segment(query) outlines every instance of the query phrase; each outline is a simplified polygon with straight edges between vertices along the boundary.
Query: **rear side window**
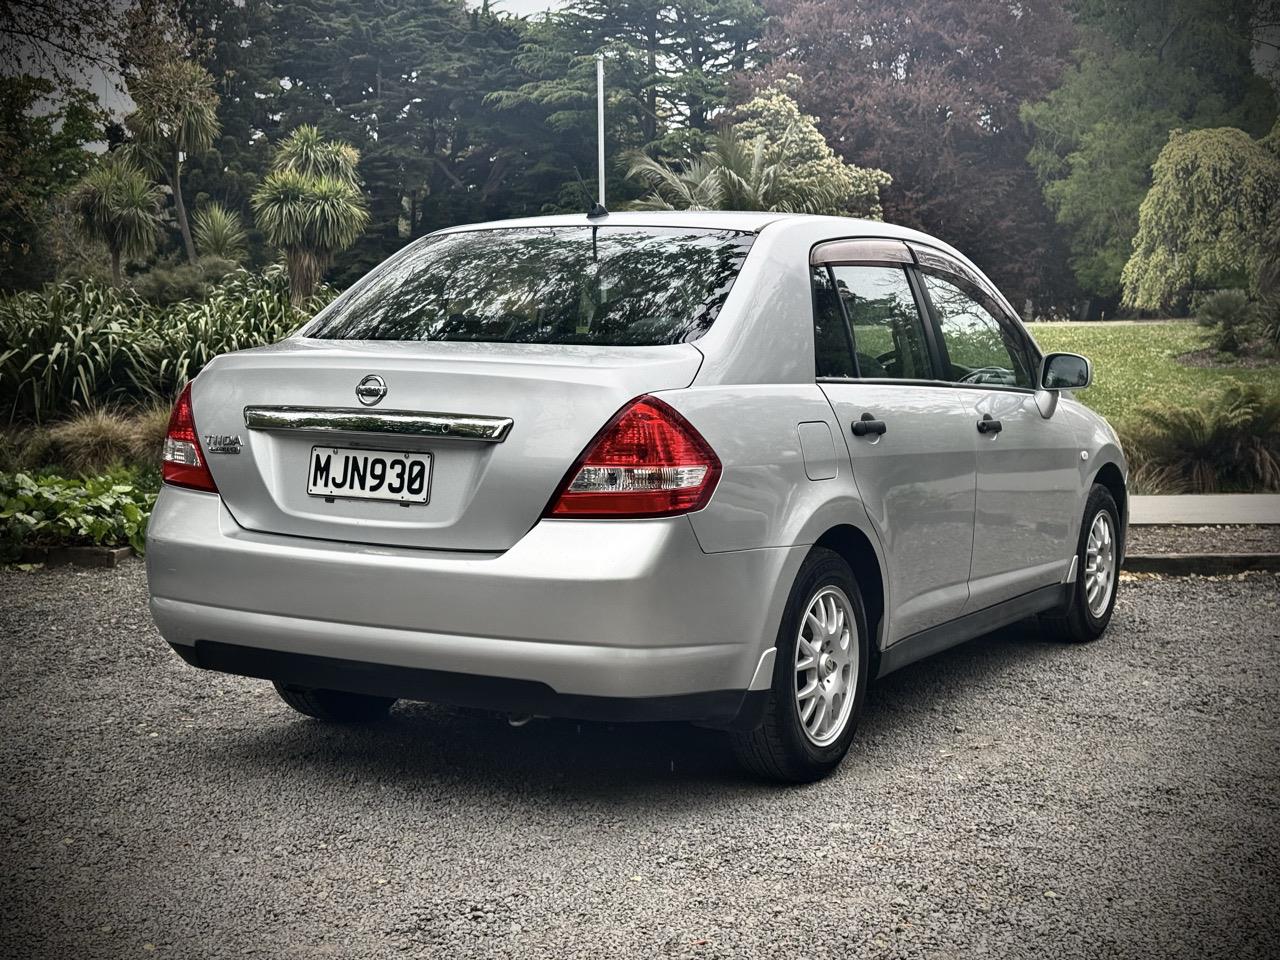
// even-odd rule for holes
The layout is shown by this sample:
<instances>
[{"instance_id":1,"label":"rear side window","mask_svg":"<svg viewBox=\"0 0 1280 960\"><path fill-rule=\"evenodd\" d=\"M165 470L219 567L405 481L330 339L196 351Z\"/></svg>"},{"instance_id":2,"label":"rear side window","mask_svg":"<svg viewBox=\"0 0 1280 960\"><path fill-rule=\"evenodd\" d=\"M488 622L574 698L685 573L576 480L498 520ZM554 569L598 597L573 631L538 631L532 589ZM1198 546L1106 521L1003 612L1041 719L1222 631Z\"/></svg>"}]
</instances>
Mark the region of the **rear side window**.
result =
<instances>
[{"instance_id":1,"label":"rear side window","mask_svg":"<svg viewBox=\"0 0 1280 960\"><path fill-rule=\"evenodd\" d=\"M817 267L812 269L812 278L814 294L814 322L816 365L816 375L821 378L854 378L856 374L844 317L827 268Z\"/></svg>"},{"instance_id":2,"label":"rear side window","mask_svg":"<svg viewBox=\"0 0 1280 960\"><path fill-rule=\"evenodd\" d=\"M754 235L735 231L637 227L576 226L479 230L440 235L410 246L364 279L319 316L305 336L327 339L617 345L659 345L695 340L713 324L748 253Z\"/></svg>"},{"instance_id":3,"label":"rear side window","mask_svg":"<svg viewBox=\"0 0 1280 960\"><path fill-rule=\"evenodd\" d=\"M836 291L850 323L859 376L863 379L931 379L933 375L922 320L905 269L899 266L833 266Z\"/></svg>"}]
</instances>

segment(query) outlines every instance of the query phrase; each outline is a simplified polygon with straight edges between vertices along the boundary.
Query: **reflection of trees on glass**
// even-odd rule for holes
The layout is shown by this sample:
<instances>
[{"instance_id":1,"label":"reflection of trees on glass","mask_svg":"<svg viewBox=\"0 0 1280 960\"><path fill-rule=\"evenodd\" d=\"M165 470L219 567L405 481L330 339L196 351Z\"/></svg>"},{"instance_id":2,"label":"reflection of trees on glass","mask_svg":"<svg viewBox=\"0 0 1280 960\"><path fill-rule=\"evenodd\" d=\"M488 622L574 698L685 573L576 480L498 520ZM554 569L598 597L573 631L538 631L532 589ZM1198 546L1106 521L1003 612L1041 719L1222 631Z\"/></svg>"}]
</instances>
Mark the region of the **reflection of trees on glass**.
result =
<instances>
[{"instance_id":1,"label":"reflection of trees on glass","mask_svg":"<svg viewBox=\"0 0 1280 960\"><path fill-rule=\"evenodd\" d=\"M385 340L427 340L620 345L650 345L682 342L703 335L718 314L750 246L751 236L739 232L658 228L556 227L467 231L430 238L394 258L341 299L310 334L322 338Z\"/></svg>"},{"instance_id":2,"label":"reflection of trees on glass","mask_svg":"<svg viewBox=\"0 0 1280 960\"><path fill-rule=\"evenodd\" d=\"M892 378L925 379L932 377L921 322L905 271L900 267L882 266L836 266L834 272L838 293L853 327L854 344L860 375L865 378Z\"/></svg>"},{"instance_id":3,"label":"reflection of trees on glass","mask_svg":"<svg viewBox=\"0 0 1280 960\"><path fill-rule=\"evenodd\" d=\"M831 283L830 276L826 268L816 268L812 271L815 297L815 318L814 323L817 377L851 378L856 375L848 338L844 328L845 321Z\"/></svg>"},{"instance_id":4,"label":"reflection of trees on glass","mask_svg":"<svg viewBox=\"0 0 1280 960\"><path fill-rule=\"evenodd\" d=\"M950 364L950 378L957 381L1015 386L1030 386L1030 379L1019 357L1020 352L992 312L955 284L928 273L922 273L926 289L938 315L943 339Z\"/></svg>"}]
</instances>

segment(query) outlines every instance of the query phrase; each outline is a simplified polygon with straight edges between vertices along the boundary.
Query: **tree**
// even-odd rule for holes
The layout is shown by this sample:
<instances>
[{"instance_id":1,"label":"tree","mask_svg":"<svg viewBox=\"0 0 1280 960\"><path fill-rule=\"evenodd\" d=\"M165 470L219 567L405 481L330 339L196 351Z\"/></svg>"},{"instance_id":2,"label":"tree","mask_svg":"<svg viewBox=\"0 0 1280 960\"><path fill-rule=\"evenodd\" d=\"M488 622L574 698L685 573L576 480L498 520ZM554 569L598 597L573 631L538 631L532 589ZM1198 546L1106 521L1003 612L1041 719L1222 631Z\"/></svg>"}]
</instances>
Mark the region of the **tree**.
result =
<instances>
[{"instance_id":1,"label":"tree","mask_svg":"<svg viewBox=\"0 0 1280 960\"><path fill-rule=\"evenodd\" d=\"M145 257L154 250L159 232L160 191L141 170L127 160L108 155L73 188L70 195L70 205L85 236L105 244L110 253L113 283L118 287L122 280L122 260Z\"/></svg>"},{"instance_id":2,"label":"tree","mask_svg":"<svg viewBox=\"0 0 1280 960\"><path fill-rule=\"evenodd\" d=\"M353 173L360 155L349 144L325 142L317 136L313 127L297 129L277 150L273 168L253 196L252 203L258 225L269 242L283 251L289 271L291 299L299 306L309 298L336 254L352 245L367 226L369 218L366 202Z\"/></svg>"},{"instance_id":3,"label":"tree","mask_svg":"<svg viewBox=\"0 0 1280 960\"><path fill-rule=\"evenodd\" d=\"M357 276L411 238L454 222L536 211L552 189L528 189L526 182L545 175L545 159L558 148L537 130L535 116L505 115L485 103L486 94L516 82L511 63L524 23L482 8L469 10L456 0L428 0L390 5L383 0L314 0L306 17L274 16L270 29L270 52L275 65L273 75L284 80L267 104L285 126L312 123L326 136L346 140L361 150L360 172L369 196L370 228L345 258L341 278ZM552 181L557 187L568 170Z\"/></svg>"},{"instance_id":4,"label":"tree","mask_svg":"<svg viewBox=\"0 0 1280 960\"><path fill-rule=\"evenodd\" d=\"M656 159L641 152L633 153L628 175L646 185L652 192L632 205L638 209L718 209L763 210L835 215L852 213L878 218L880 211L878 191L891 180L884 172L851 167L836 157L815 126L813 118L803 115L787 91L799 85L795 77L770 87L737 111L740 121L714 136L712 149L696 153L684 162Z\"/></svg>"},{"instance_id":5,"label":"tree","mask_svg":"<svg viewBox=\"0 0 1280 960\"><path fill-rule=\"evenodd\" d=\"M114 68L113 55L125 36L119 6L114 0L4 0L0 5L0 60L14 76L29 75L39 76L50 82L49 97L73 96L84 82L86 68L110 71Z\"/></svg>"},{"instance_id":6,"label":"tree","mask_svg":"<svg viewBox=\"0 0 1280 960\"><path fill-rule=\"evenodd\" d=\"M1153 185L1141 205L1133 253L1123 270L1124 301L1128 306L1148 310L1166 309L1193 289L1255 286L1272 225L1280 219L1280 158L1240 129L1226 128L1185 132L1174 130L1155 163Z\"/></svg>"},{"instance_id":7,"label":"tree","mask_svg":"<svg viewBox=\"0 0 1280 960\"><path fill-rule=\"evenodd\" d=\"M49 79L21 76L0 78L0 289L34 286L49 277L52 260L42 242L42 229L51 217L50 205L56 195L84 175L95 159L84 145L100 138L105 117L92 94L82 91L68 92L52 112L36 112L36 104L55 93L55 86Z\"/></svg>"},{"instance_id":8,"label":"tree","mask_svg":"<svg viewBox=\"0 0 1280 960\"><path fill-rule=\"evenodd\" d=\"M556 129L580 126L595 129L595 54L608 52L616 107L632 118L642 146L649 146L680 127L709 134L713 115L726 102L728 77L753 65L753 53L763 27L764 11L758 0L622 0L575 0L562 10L549 15L522 48L519 63L530 78L519 90L502 94L505 104L534 104L553 108L548 122Z\"/></svg>"},{"instance_id":9,"label":"tree","mask_svg":"<svg viewBox=\"0 0 1280 960\"><path fill-rule=\"evenodd\" d=\"M1048 94L1065 64L1070 31L1061 0L1028 0L1014 5L1000 0L923 0L907 9L899 0L773 0L767 6L774 16L762 47L775 61L748 79L756 90L791 72L805 79L797 94L802 109L814 115L832 148L849 163L886 171L894 180L882 193L886 219L925 230L963 247L1014 299L1053 292L1062 285L1055 273L1054 233L1036 181L1025 160L1029 142L1017 115L1021 102Z\"/></svg>"},{"instance_id":10,"label":"tree","mask_svg":"<svg viewBox=\"0 0 1280 960\"><path fill-rule=\"evenodd\" d=\"M1275 118L1274 97L1251 63L1251 28L1265 0L1134 0L1121 4L1099 0L1079 0L1076 7L1081 36L1074 63L1057 89L1024 107L1022 116L1035 137L1029 158L1041 183L1046 200L1069 237L1070 264L1082 289L1105 298L1119 293L1122 273L1138 229L1139 208L1151 182L1151 168L1173 128L1238 127L1256 137L1267 130Z\"/></svg>"},{"instance_id":11,"label":"tree","mask_svg":"<svg viewBox=\"0 0 1280 960\"><path fill-rule=\"evenodd\" d=\"M129 91L138 108L126 118L126 125L139 147L135 154L140 163L163 176L172 190L176 218L188 260L194 264L196 253L182 189L183 162L186 157L209 150L220 129L217 113L218 99L210 74L197 62L170 56L145 65L129 85Z\"/></svg>"},{"instance_id":12,"label":"tree","mask_svg":"<svg viewBox=\"0 0 1280 960\"><path fill-rule=\"evenodd\" d=\"M804 82L798 76L789 75L762 90L753 98L733 111L739 136L750 139L761 138L780 147L782 159L787 168L787 175L800 193L812 193L823 188L831 189L835 196L834 202L821 210L833 214L846 214L873 219L883 219L880 191L891 184L893 178L882 170L862 168L842 161L832 149L818 128L816 118L802 113L794 97Z\"/></svg>"},{"instance_id":13,"label":"tree","mask_svg":"<svg viewBox=\"0 0 1280 960\"><path fill-rule=\"evenodd\" d=\"M756 64L755 52L763 24L763 8L757 0L687 0L678 4L662 0L578 0L528 26L513 63L519 72L512 85L492 93L487 100L510 117L530 115L539 123L528 138L534 142L552 137L557 149L550 154L548 166L575 176L559 190L570 206L582 208L581 198L595 193L594 177L578 183L579 171L595 172L596 128L596 54L606 54L606 140L609 156L620 156L637 149L670 157L695 155L709 148L716 116L727 103L729 77ZM621 200L635 194L626 179L609 179L609 195Z\"/></svg>"}]
</instances>

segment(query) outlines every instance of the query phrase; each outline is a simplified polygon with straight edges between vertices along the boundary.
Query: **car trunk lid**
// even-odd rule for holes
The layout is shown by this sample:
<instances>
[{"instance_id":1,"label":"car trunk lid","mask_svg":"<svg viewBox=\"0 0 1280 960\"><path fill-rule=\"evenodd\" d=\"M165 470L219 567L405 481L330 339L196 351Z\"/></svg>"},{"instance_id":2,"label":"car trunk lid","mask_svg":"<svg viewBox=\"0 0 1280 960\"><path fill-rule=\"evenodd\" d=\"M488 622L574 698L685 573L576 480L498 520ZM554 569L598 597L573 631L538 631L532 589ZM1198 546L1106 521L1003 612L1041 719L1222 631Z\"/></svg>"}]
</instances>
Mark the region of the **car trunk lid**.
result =
<instances>
[{"instance_id":1,"label":"car trunk lid","mask_svg":"<svg viewBox=\"0 0 1280 960\"><path fill-rule=\"evenodd\" d=\"M646 393L689 386L703 357L692 344L633 347L448 342L340 341L294 338L273 346L219 357L201 375L191 390L195 423L219 492L237 523L250 530L332 540L449 550L502 551L513 545L536 523L564 475L603 424L628 401ZM408 504L308 494L314 447L431 455L428 502ZM368 407L357 399L357 385L373 375L385 382L385 397Z\"/></svg>"}]
</instances>

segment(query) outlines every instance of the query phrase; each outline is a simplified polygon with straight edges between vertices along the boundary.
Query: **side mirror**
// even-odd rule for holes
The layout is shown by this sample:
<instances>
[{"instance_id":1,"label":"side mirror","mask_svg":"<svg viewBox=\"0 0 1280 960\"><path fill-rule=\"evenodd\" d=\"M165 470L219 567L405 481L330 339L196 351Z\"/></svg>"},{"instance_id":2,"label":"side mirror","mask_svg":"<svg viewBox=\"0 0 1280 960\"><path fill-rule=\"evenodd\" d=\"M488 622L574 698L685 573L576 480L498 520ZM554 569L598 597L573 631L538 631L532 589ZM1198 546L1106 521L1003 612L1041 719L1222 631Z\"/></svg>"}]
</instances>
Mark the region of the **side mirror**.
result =
<instances>
[{"instance_id":1,"label":"side mirror","mask_svg":"<svg viewBox=\"0 0 1280 960\"><path fill-rule=\"evenodd\" d=\"M1035 400L1040 413L1045 420L1051 418L1056 410L1059 394L1064 391L1079 389L1089 386L1091 379L1091 365L1087 359L1079 355L1067 353L1050 353L1045 356L1041 365Z\"/></svg>"},{"instance_id":2,"label":"side mirror","mask_svg":"<svg viewBox=\"0 0 1280 960\"><path fill-rule=\"evenodd\" d=\"M1091 365L1087 359L1079 355L1068 353L1050 353L1043 358L1040 374L1040 389L1055 391L1080 389L1089 386L1091 379Z\"/></svg>"}]
</instances>

